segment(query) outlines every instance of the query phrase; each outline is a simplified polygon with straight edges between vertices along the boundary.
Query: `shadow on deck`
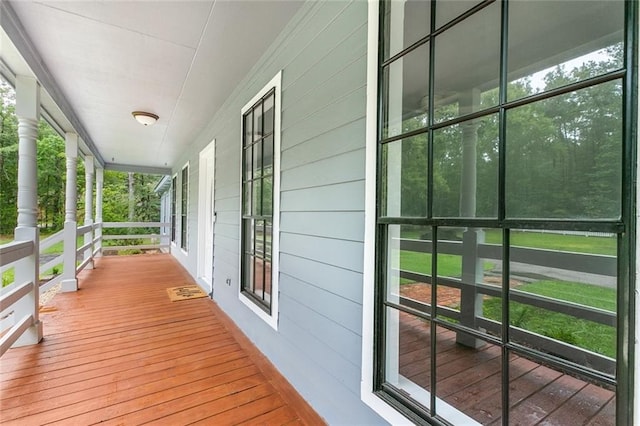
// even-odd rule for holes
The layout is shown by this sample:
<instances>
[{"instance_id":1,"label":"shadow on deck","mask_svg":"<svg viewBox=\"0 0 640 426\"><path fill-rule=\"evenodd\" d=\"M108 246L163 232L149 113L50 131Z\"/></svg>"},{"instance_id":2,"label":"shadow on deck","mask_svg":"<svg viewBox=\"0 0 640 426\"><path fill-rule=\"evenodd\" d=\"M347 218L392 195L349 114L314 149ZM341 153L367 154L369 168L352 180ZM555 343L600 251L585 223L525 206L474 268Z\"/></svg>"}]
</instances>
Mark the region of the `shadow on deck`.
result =
<instances>
[{"instance_id":1,"label":"shadow on deck","mask_svg":"<svg viewBox=\"0 0 640 426\"><path fill-rule=\"evenodd\" d=\"M191 423L214 424L323 424L322 420L215 304L207 298L170 302L165 289L192 282L188 273L169 255L154 255L99 258L96 269L79 274L79 292L58 294L41 317L44 323L45 337L42 344L9 350L1 360L1 424L139 424L149 422L172 425Z\"/></svg>"}]
</instances>

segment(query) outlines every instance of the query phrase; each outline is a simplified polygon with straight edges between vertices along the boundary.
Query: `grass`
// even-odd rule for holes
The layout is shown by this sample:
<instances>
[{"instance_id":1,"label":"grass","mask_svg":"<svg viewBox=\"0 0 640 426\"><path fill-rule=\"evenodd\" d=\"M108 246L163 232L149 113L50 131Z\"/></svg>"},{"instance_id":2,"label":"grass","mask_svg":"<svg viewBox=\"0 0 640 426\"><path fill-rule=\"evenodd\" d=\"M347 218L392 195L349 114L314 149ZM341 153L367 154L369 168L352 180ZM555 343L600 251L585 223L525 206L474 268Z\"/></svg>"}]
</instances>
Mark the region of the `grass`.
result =
<instances>
[{"instance_id":1,"label":"grass","mask_svg":"<svg viewBox=\"0 0 640 426\"><path fill-rule=\"evenodd\" d=\"M510 302L510 321L511 325L533 332L610 357L616 357L616 328L549 310L515 302ZM522 284L515 287L521 291L609 311L616 312L616 289L575 282L542 280L534 282ZM617 238L514 231L511 234L511 243L515 246L593 254L616 255L617 245ZM431 254L402 251L400 265L402 269L431 275ZM438 276L461 277L461 256L441 254L438 258ZM486 318L501 321L502 315L502 302L500 298L488 297L483 302L483 314ZM485 230L485 242L493 244L502 244L502 231L495 229ZM402 238L420 239L422 231L410 229L403 229ZM460 231L447 229L446 239L460 239ZM489 271L492 267L491 262L485 262L484 269ZM412 281L403 279L402 284Z\"/></svg>"},{"instance_id":2,"label":"grass","mask_svg":"<svg viewBox=\"0 0 640 426\"><path fill-rule=\"evenodd\" d=\"M616 354L616 332L615 328L564 314L516 302L510 302L510 324L517 327L530 331L607 356L615 358ZM616 290L582 283L554 281L540 281L518 286L519 290L616 312ZM487 298L483 304L483 314L486 318L501 321L502 313L501 298Z\"/></svg>"},{"instance_id":3,"label":"grass","mask_svg":"<svg viewBox=\"0 0 640 426\"><path fill-rule=\"evenodd\" d=\"M566 235L551 233L532 232L512 231L510 236L512 245L516 246L552 250L557 250L581 253L612 255L617 255L617 239L614 237L605 237L574 235ZM485 242L491 244L502 244L502 231L498 229L485 229ZM402 229L402 238L420 239L424 231L412 229ZM462 231L456 231L456 238L460 239ZM444 239L451 238L451 235L446 235Z\"/></svg>"}]
</instances>

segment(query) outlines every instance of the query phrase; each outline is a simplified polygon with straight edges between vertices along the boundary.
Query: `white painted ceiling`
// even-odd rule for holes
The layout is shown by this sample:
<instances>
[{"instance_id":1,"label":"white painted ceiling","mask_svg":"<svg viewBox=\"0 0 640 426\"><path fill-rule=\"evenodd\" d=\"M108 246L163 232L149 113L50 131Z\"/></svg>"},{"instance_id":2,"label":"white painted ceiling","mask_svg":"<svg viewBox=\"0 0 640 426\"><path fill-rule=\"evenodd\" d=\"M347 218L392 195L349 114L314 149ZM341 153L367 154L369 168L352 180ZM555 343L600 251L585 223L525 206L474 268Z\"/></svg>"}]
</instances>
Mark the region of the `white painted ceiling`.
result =
<instances>
[{"instance_id":1,"label":"white painted ceiling","mask_svg":"<svg viewBox=\"0 0 640 426\"><path fill-rule=\"evenodd\" d=\"M179 158L216 113L235 87L263 54L301 5L301 1L254 1L238 0L194 1L46 1L14 1L10 3L32 43L106 163L162 168L178 166ZM135 121L130 113L135 110L145 110L159 115L159 122L146 128ZM7 43L2 43L0 55L18 73L20 66L13 58Z\"/></svg>"}]
</instances>

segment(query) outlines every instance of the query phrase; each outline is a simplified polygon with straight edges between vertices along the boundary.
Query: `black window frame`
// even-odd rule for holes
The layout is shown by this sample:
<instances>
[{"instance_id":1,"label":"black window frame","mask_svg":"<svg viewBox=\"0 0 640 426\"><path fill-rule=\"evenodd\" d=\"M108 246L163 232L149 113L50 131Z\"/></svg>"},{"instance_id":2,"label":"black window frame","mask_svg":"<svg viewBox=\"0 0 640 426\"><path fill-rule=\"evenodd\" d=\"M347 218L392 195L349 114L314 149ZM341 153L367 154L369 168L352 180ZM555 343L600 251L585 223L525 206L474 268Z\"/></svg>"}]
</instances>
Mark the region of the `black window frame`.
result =
<instances>
[{"instance_id":1,"label":"black window frame","mask_svg":"<svg viewBox=\"0 0 640 426\"><path fill-rule=\"evenodd\" d=\"M431 228L433 242L437 241L438 227L485 227L501 229L503 233L502 249L504 261L509 261L510 232L517 229L590 231L616 233L618 248L617 265L618 281L617 358L615 379L588 374L583 376L598 383L616 387L616 416L618 424L633 424L634 326L635 314L633 303L635 289L636 225L635 220L636 202L635 198L637 113L637 55L638 7L636 2L625 2L624 69L589 80L569 84L556 90L513 101L506 100L507 72L506 58L508 2L501 3L501 49L500 82L501 100L496 107L437 123L433 118L433 108L429 108L428 125L423 129L390 136L383 133L384 102L383 97L383 74L386 67L404 55L431 41L431 35L443 30L435 30L435 4L431 8L431 30L428 35L396 52L389 58L384 57L385 8L389 2L380 0L378 31L377 145L376 190L376 245L375 272L373 392L416 423L440 424L444 419L432 416L429 410L422 407L401 390L385 381L385 332L387 307L410 313L429 321L431 325L431 336L435 336L436 326L454 329L451 324L438 320L438 315L421 315L414 310L390 303L386 299L387 234L390 225L418 225ZM592 87L616 80L621 81L623 86L622 109L623 139L621 197L621 218L608 220L517 219L505 217L505 150L506 112L518 107L587 87ZM430 174L433 168L433 130L472 119L485 117L499 113L500 121L499 212L495 219L458 218L439 218L433 216L433 182L429 179L427 214L423 217L390 217L383 214L381 203L385 190L382 184L382 145L415 135L428 134ZM443 27L451 27L495 2L486 0ZM555 360L539 357L535 359L578 374L585 372ZM503 397L502 420L509 422L508 394ZM508 345L510 351L519 351L507 342L497 339L491 343L501 345L504 354ZM509 295L508 268L502 279L504 294ZM508 390L509 376L502 371L502 388ZM433 250L432 273L437 274L437 252ZM509 312L509 297L503 297L503 312ZM434 59L434 48L430 47L430 61ZM433 86L433 70L427 78ZM435 361L429 367L433 373ZM430 303L434 307L435 294ZM436 397L432 394L432 405Z\"/></svg>"},{"instance_id":2,"label":"black window frame","mask_svg":"<svg viewBox=\"0 0 640 426\"><path fill-rule=\"evenodd\" d=\"M278 296L273 294L274 285L273 268L273 228L275 217L274 207L275 201L274 181L277 172L275 163L276 147L276 111L276 98L279 94L276 86L270 88L249 108L242 115L242 180L241 189L242 199L241 222L241 267L240 292L271 317L273 310L272 299ZM271 98L273 113L271 117L270 131L264 132L265 126L265 102ZM269 213L265 214L264 209L266 199L263 193L265 178L270 179L271 185L271 196L267 203L271 206ZM267 143L271 143L271 172L265 172L265 147ZM258 264L262 264L261 271L262 292L256 291ZM260 133L255 133L253 127L255 123L254 114L260 111ZM258 159L262 166L258 167L253 163L256 159L254 149L260 149ZM255 206L256 200L255 190L261 191L258 197L259 208ZM248 133L247 126L248 117L252 128ZM248 233L251 233L251 245L248 244ZM259 248L259 234L261 238L262 249ZM270 266L271 273L267 272L266 264ZM247 170L247 163L251 163L251 169ZM269 281L269 291L265 290Z\"/></svg>"},{"instance_id":3,"label":"black window frame","mask_svg":"<svg viewBox=\"0 0 640 426\"><path fill-rule=\"evenodd\" d=\"M177 212L177 175L172 176L171 191L171 203L170 207L171 211L171 242L176 244Z\"/></svg>"},{"instance_id":4,"label":"black window frame","mask_svg":"<svg viewBox=\"0 0 640 426\"><path fill-rule=\"evenodd\" d=\"M181 204L180 213L181 221L180 246L183 251L188 251L188 203L189 199L188 195L189 189L189 164L186 164L181 170L181 191L180 198Z\"/></svg>"}]
</instances>

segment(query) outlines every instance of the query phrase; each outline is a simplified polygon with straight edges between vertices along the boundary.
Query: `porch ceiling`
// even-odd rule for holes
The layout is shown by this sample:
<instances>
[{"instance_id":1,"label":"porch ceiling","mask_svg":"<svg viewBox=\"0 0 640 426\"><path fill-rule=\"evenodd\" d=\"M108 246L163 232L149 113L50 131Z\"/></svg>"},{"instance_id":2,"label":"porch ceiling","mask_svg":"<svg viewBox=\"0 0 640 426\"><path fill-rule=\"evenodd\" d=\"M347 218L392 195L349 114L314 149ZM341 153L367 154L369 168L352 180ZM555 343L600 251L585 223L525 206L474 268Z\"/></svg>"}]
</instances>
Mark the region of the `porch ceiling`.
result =
<instances>
[{"instance_id":1,"label":"porch ceiling","mask_svg":"<svg viewBox=\"0 0 640 426\"><path fill-rule=\"evenodd\" d=\"M100 1L12 1L10 5L44 65L68 102L107 166L133 165L139 168L167 168L179 166L180 157L215 114L240 81L257 61L301 5L301 1L141 1L104 2ZM139 125L130 114L135 110L149 111L161 117L155 125L148 127ZM0 58L17 72L21 69L2 44ZM60 123L64 130L70 130L65 123Z\"/></svg>"}]
</instances>

